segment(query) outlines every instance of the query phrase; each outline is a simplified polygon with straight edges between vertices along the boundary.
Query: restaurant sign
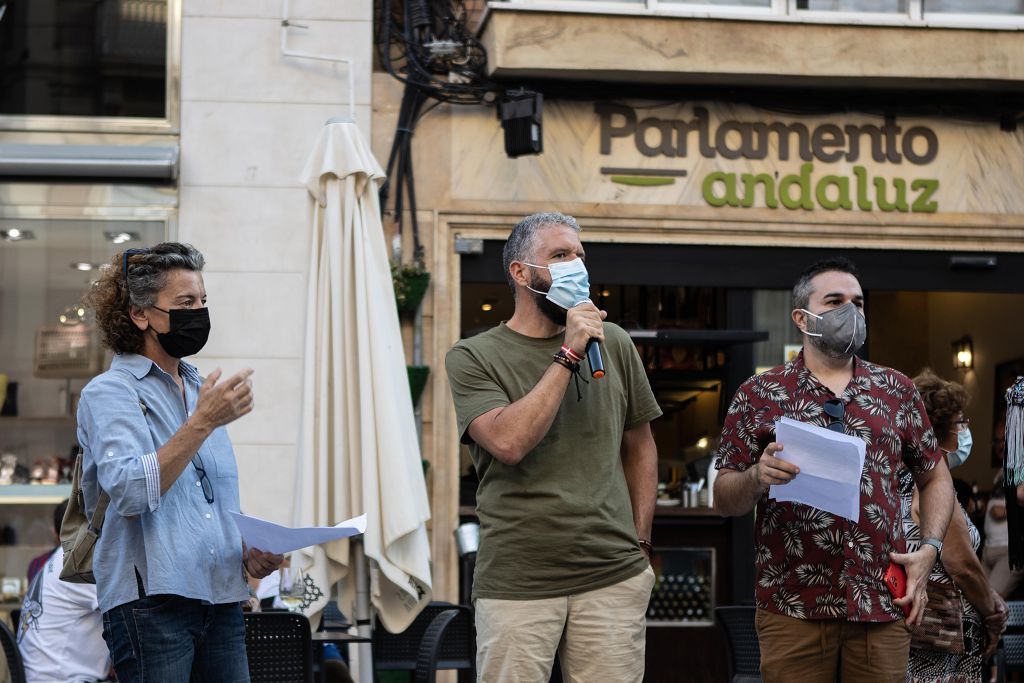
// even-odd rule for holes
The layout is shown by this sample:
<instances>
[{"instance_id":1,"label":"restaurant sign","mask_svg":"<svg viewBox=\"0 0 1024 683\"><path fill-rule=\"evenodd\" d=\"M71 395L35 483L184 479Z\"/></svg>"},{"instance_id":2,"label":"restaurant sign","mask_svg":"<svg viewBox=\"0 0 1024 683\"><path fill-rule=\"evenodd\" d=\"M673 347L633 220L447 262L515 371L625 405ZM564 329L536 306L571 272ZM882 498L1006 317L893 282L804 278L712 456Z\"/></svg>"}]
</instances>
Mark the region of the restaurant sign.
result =
<instances>
[{"instance_id":1,"label":"restaurant sign","mask_svg":"<svg viewBox=\"0 0 1024 683\"><path fill-rule=\"evenodd\" d=\"M695 106L689 118L642 117L634 107L600 101L593 106L600 123L600 155L607 157L629 145L644 158L667 162L664 168L652 168L649 162L637 168L601 167L602 174L623 185L654 186L669 184L690 173L677 162L697 158L715 161L714 169L705 169L699 178L702 198L709 206L748 208L758 206L796 210L850 210L932 214L938 210L939 179L928 171L939 152L939 138L933 128L922 125L904 127L892 116L875 123L845 123L817 120L811 125L789 121L727 119L715 121L705 107ZM803 162L792 172L783 174L756 169L759 161L787 162L791 160ZM886 174L875 171L888 166Z\"/></svg>"}]
</instances>

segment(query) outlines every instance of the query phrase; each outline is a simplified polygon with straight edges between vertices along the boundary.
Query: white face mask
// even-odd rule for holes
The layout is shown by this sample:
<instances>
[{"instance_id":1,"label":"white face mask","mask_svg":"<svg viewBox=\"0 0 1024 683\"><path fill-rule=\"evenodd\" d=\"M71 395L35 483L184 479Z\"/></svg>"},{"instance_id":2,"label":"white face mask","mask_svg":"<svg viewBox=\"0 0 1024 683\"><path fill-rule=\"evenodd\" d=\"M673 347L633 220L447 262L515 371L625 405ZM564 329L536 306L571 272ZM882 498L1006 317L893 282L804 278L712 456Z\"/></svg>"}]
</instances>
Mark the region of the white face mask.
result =
<instances>
[{"instance_id":1,"label":"white face mask","mask_svg":"<svg viewBox=\"0 0 1024 683\"><path fill-rule=\"evenodd\" d=\"M569 309L590 300L589 274L582 259L578 258L569 261L552 263L549 267L522 262L529 267L548 269L551 274L552 282L548 291L544 292L528 287L532 292L544 296L550 301L564 309Z\"/></svg>"}]
</instances>

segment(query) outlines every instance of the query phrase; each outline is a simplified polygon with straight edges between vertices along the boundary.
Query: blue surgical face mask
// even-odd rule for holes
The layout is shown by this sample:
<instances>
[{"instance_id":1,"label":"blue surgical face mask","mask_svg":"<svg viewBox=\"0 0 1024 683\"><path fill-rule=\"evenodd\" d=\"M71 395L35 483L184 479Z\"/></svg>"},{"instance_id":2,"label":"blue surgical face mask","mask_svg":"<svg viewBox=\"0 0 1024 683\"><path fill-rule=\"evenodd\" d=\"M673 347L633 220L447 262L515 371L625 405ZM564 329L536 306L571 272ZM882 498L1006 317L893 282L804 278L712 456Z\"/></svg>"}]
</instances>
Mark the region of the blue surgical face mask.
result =
<instances>
[{"instance_id":1,"label":"blue surgical face mask","mask_svg":"<svg viewBox=\"0 0 1024 683\"><path fill-rule=\"evenodd\" d=\"M969 429L963 429L957 433L958 445L957 449L946 453L949 470L955 468L965 463L970 455L973 442L972 435Z\"/></svg>"},{"instance_id":2,"label":"blue surgical face mask","mask_svg":"<svg viewBox=\"0 0 1024 683\"><path fill-rule=\"evenodd\" d=\"M552 282L548 292L542 292L529 287L530 291L544 296L550 301L564 309L569 309L590 300L589 274L582 259L577 258L570 261L552 263L550 266L541 266L524 262L527 266L535 268L545 268L550 271Z\"/></svg>"}]
</instances>

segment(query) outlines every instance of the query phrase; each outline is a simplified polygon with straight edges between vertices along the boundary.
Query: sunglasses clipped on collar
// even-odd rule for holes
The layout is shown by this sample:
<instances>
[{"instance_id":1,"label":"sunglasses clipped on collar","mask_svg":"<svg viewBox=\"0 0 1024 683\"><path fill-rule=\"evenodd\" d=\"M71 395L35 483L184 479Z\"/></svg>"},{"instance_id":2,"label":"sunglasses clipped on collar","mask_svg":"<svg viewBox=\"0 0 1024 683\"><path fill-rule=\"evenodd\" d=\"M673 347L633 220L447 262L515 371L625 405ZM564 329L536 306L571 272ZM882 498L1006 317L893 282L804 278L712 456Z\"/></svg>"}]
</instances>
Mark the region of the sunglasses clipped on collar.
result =
<instances>
[{"instance_id":1,"label":"sunglasses clipped on collar","mask_svg":"<svg viewBox=\"0 0 1024 683\"><path fill-rule=\"evenodd\" d=\"M831 399L824 402L823 407L825 413L831 419L826 428L838 433L845 433L843 421L845 410L845 404L839 399Z\"/></svg>"}]
</instances>

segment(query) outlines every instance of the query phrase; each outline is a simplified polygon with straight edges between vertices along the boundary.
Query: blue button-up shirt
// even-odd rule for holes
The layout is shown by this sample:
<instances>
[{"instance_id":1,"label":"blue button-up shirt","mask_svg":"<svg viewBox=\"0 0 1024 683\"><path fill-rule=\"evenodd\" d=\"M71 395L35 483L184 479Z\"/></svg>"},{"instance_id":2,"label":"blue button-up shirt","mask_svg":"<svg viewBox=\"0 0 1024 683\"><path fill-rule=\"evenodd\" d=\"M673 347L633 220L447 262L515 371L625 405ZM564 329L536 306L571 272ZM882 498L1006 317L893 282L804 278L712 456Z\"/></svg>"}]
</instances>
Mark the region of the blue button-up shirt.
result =
<instances>
[{"instance_id":1,"label":"blue button-up shirt","mask_svg":"<svg viewBox=\"0 0 1024 683\"><path fill-rule=\"evenodd\" d=\"M202 381L195 367L180 361L179 373L184 382L185 401L174 379L146 356L131 354L116 354L109 370L90 381L83 391L78 406L78 438L83 451L83 489L87 514L91 518L101 487L111 499L94 553L93 564L99 606L103 612L139 598L139 579L147 595L173 594L217 604L244 601L248 594L242 572L242 539L230 513L240 510L237 465L226 429L217 428L197 451L214 491L214 504L207 503L197 470L191 463L161 497L157 450L169 441L195 409Z\"/></svg>"}]
</instances>

